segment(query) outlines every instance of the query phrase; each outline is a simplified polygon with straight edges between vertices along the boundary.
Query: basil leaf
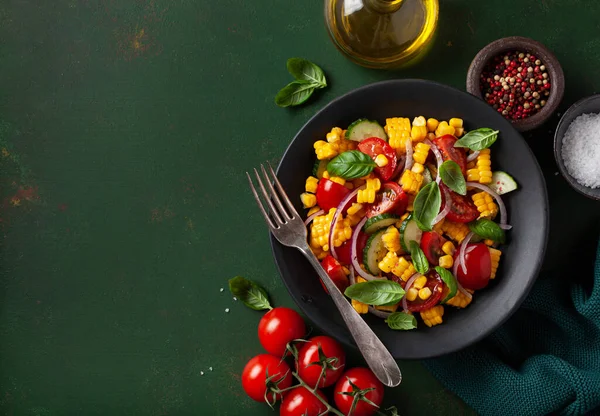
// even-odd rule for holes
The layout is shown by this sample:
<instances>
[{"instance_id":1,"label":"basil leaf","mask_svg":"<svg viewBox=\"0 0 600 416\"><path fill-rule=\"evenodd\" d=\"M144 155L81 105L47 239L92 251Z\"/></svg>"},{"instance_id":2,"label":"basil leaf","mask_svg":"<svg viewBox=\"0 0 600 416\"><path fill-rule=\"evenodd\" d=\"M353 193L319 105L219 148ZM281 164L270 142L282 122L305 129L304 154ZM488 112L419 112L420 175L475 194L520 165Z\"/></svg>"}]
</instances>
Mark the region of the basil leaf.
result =
<instances>
[{"instance_id":1,"label":"basil leaf","mask_svg":"<svg viewBox=\"0 0 600 416\"><path fill-rule=\"evenodd\" d=\"M258 310L272 309L266 291L261 287L252 281L241 276L237 276L229 280L229 291L251 309Z\"/></svg>"},{"instance_id":2,"label":"basil leaf","mask_svg":"<svg viewBox=\"0 0 600 416\"><path fill-rule=\"evenodd\" d=\"M292 82L278 92L275 98L275 104L281 107L295 106L303 103L311 96L315 89L315 85L307 81L298 80Z\"/></svg>"},{"instance_id":3,"label":"basil leaf","mask_svg":"<svg viewBox=\"0 0 600 416\"><path fill-rule=\"evenodd\" d=\"M307 81L312 84L316 88L323 88L327 86L326 78L321 68L315 64L303 58L290 58L287 62L287 68L291 75L295 77L298 80L302 80Z\"/></svg>"},{"instance_id":4,"label":"basil leaf","mask_svg":"<svg viewBox=\"0 0 600 416\"><path fill-rule=\"evenodd\" d=\"M341 177L345 179L356 179L367 175L372 172L376 164L371 157L357 150L350 150L342 153L330 161L327 166L327 171L331 175Z\"/></svg>"},{"instance_id":5,"label":"basil leaf","mask_svg":"<svg viewBox=\"0 0 600 416\"><path fill-rule=\"evenodd\" d=\"M399 302L405 294L404 289L396 282L388 280L374 280L351 285L344 291L345 295L350 298L369 305L382 306L386 306L393 305Z\"/></svg>"},{"instance_id":6,"label":"basil leaf","mask_svg":"<svg viewBox=\"0 0 600 416\"><path fill-rule=\"evenodd\" d=\"M452 273L445 269L439 266L436 266L435 269L449 289L449 293L441 302L444 303L456 296L457 290L457 284L456 279Z\"/></svg>"},{"instance_id":7,"label":"basil leaf","mask_svg":"<svg viewBox=\"0 0 600 416\"><path fill-rule=\"evenodd\" d=\"M471 131L466 134L454 144L454 147L463 147L468 148L474 151L477 151L485 149L489 147L497 140L499 131L488 128L482 128L475 130Z\"/></svg>"},{"instance_id":8,"label":"basil leaf","mask_svg":"<svg viewBox=\"0 0 600 416\"><path fill-rule=\"evenodd\" d=\"M466 195L467 191L466 182L461 170L458 164L451 160L443 162L439 169L439 173L442 180L444 184L448 186L453 191L461 195Z\"/></svg>"},{"instance_id":9,"label":"basil leaf","mask_svg":"<svg viewBox=\"0 0 600 416\"><path fill-rule=\"evenodd\" d=\"M398 330L408 330L413 329L417 327L417 321L414 315L411 315L404 312L393 312L385 321L391 329Z\"/></svg>"},{"instance_id":10,"label":"basil leaf","mask_svg":"<svg viewBox=\"0 0 600 416\"><path fill-rule=\"evenodd\" d=\"M412 261L417 272L424 274L429 270L429 264L427 258L417 242L412 239L409 244Z\"/></svg>"},{"instance_id":11,"label":"basil leaf","mask_svg":"<svg viewBox=\"0 0 600 416\"><path fill-rule=\"evenodd\" d=\"M476 234L484 239L489 239L501 243L505 243L505 231L501 229L498 224L488 219L482 218L468 224L470 230Z\"/></svg>"},{"instance_id":12,"label":"basil leaf","mask_svg":"<svg viewBox=\"0 0 600 416\"><path fill-rule=\"evenodd\" d=\"M419 228L424 231L431 231L433 219L436 217L440 210L441 204L441 196L439 187L435 181L433 181L423 187L417 195L413 203L415 220Z\"/></svg>"}]
</instances>

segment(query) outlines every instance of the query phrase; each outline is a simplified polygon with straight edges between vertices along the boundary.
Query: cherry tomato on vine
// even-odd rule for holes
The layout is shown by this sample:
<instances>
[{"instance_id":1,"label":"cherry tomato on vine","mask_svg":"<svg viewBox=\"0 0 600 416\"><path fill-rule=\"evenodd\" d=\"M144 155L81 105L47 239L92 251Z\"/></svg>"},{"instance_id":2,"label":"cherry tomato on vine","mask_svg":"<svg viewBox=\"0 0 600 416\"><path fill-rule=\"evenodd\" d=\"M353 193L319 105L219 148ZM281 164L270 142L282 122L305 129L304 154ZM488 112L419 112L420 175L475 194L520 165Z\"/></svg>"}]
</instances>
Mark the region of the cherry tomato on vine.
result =
<instances>
[{"instance_id":1,"label":"cherry tomato on vine","mask_svg":"<svg viewBox=\"0 0 600 416\"><path fill-rule=\"evenodd\" d=\"M297 370L300 377L312 388L316 386L319 379L319 387L327 387L332 385L338 380L344 369L346 356L344 351L338 342L331 338L326 336L317 336L310 339L300 348L298 356ZM321 374L323 369L326 369L322 377Z\"/></svg>"},{"instance_id":2,"label":"cherry tomato on vine","mask_svg":"<svg viewBox=\"0 0 600 416\"><path fill-rule=\"evenodd\" d=\"M303 338L306 334L306 329L305 324L301 316L295 310L284 307L276 307L266 313L259 322L258 329L258 334L259 340L264 349L271 354L280 357L284 355L288 343L293 340Z\"/></svg>"},{"instance_id":3,"label":"cherry tomato on vine","mask_svg":"<svg viewBox=\"0 0 600 416\"><path fill-rule=\"evenodd\" d=\"M327 410L327 406L322 402L310 391L304 387L300 386L290 390L286 393L280 407L280 416L317 416L325 414ZM324 394L320 390L316 390L317 394L326 402L328 402Z\"/></svg>"},{"instance_id":4,"label":"cherry tomato on vine","mask_svg":"<svg viewBox=\"0 0 600 416\"><path fill-rule=\"evenodd\" d=\"M384 394L384 387L369 368L358 367L347 370L338 381L334 389L334 400L337 407L344 415L359 416L370 416L375 414L383 400ZM367 401L371 402L377 406L374 406Z\"/></svg>"},{"instance_id":5,"label":"cherry tomato on vine","mask_svg":"<svg viewBox=\"0 0 600 416\"><path fill-rule=\"evenodd\" d=\"M273 403L282 398L281 395L267 390L278 389L284 389L290 386L292 382L292 377L290 369L287 363L279 358L268 354L261 354L252 358L246 365L242 373L242 385L244 390L249 397L256 401Z\"/></svg>"}]
</instances>

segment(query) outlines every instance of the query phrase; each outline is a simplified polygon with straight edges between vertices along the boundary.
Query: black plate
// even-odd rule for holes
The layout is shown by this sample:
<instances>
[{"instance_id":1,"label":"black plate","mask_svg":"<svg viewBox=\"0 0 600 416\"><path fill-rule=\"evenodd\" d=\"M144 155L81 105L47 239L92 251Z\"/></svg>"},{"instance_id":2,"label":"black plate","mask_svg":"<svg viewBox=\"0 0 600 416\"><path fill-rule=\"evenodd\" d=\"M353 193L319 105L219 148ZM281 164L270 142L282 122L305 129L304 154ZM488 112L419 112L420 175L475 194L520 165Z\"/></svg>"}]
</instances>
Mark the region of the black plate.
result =
<instances>
[{"instance_id":1,"label":"black plate","mask_svg":"<svg viewBox=\"0 0 600 416\"><path fill-rule=\"evenodd\" d=\"M417 359L438 356L462 349L480 339L495 329L515 311L524 299L534 282L541 266L546 246L548 230L548 204L545 182L539 166L532 152L520 134L503 117L482 101L468 94L447 86L425 80L395 80L372 84L355 90L331 102L303 126L286 151L278 168L278 177L300 213L304 213L298 196L304 191L305 180L311 173L315 158L313 142L324 138L333 126L347 127L354 120L364 117L377 120L383 125L387 117L415 117L420 115L445 120L455 117L463 118L467 130L486 126L501 131L500 137L492 148L492 167L511 173L519 183L520 189L505 196L509 214L509 222L514 228L509 234L510 243L505 247L496 279L484 290L477 292L471 305L462 311L447 306L443 324L429 329L421 324L417 330L403 332L390 330L383 320L371 315L365 315L366 320L395 357L399 359ZM274 257L285 285L300 309L325 333L348 345L355 345L332 301L324 292L313 269L299 251L282 246L271 236Z\"/></svg>"}]
</instances>

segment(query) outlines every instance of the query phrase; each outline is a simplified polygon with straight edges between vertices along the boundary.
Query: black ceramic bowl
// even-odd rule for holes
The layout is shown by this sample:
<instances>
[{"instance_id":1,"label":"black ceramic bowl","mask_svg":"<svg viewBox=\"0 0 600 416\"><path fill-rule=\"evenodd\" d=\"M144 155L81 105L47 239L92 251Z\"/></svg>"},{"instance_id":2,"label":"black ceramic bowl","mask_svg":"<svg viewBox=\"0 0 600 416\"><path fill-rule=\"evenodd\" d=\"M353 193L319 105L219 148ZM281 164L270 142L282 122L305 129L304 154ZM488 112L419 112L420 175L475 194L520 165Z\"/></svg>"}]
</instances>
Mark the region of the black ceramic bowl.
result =
<instances>
[{"instance_id":1,"label":"black ceramic bowl","mask_svg":"<svg viewBox=\"0 0 600 416\"><path fill-rule=\"evenodd\" d=\"M548 203L544 179L534 155L524 140L511 124L485 103L471 95L441 84L422 80L395 80L372 84L355 90L331 102L304 125L286 151L278 168L278 177L299 212L303 212L299 197L304 190L305 179L310 175L315 160L313 142L324 138L333 126L345 127L357 119L364 117L384 123L387 117L399 116L412 118L421 115L447 121L451 117L463 118L467 129L489 127L501 131L500 137L492 148L493 166L508 172L516 178L521 188L505 196L509 214L509 223L514 227L510 234L510 242L504 249L497 277L487 288L476 293L473 303L465 310L455 310L447 306L443 324L429 329L421 324L418 329L404 332L390 330L383 320L371 315L363 316L396 359L415 359L439 356L464 348L490 333L512 314L523 301L535 280L544 256L548 230ZM354 345L352 338L332 301L322 288L316 273L298 250L282 246L272 237L272 247L275 260L285 285L299 307L321 330L348 345Z\"/></svg>"},{"instance_id":2,"label":"black ceramic bowl","mask_svg":"<svg viewBox=\"0 0 600 416\"><path fill-rule=\"evenodd\" d=\"M583 114L596 113L600 113L600 93L583 99L572 105L563 115L556 129L554 141L554 151L556 161L562 175L575 190L588 197L593 199L600 200L600 188L594 188L587 187L579 183L570 175L565 166L562 156L563 139L568 128L577 117Z\"/></svg>"}]
</instances>

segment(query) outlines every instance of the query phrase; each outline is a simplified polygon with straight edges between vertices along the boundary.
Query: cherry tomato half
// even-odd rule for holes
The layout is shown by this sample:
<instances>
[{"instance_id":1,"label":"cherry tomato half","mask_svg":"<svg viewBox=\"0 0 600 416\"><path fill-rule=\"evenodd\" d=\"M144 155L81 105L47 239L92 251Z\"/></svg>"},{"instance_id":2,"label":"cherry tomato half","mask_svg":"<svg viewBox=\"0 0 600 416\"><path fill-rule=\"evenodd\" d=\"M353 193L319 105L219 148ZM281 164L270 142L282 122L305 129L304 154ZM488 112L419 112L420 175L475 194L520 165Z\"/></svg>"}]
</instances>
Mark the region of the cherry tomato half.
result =
<instances>
[{"instance_id":1,"label":"cherry tomato half","mask_svg":"<svg viewBox=\"0 0 600 416\"><path fill-rule=\"evenodd\" d=\"M385 213L392 213L400 216L404 214L408 205L408 196L397 182L387 182L382 185L381 190L376 196L375 202L369 206L366 216L370 218Z\"/></svg>"},{"instance_id":2,"label":"cherry tomato half","mask_svg":"<svg viewBox=\"0 0 600 416\"><path fill-rule=\"evenodd\" d=\"M473 221L479 217L479 211L469 196L463 196L452 191L442 184L441 187L447 190L451 198L451 208L446 217L450 221L462 223L467 223ZM442 190L441 194L442 196L442 210L444 209L446 202L445 192Z\"/></svg>"},{"instance_id":3,"label":"cherry tomato half","mask_svg":"<svg viewBox=\"0 0 600 416\"><path fill-rule=\"evenodd\" d=\"M458 148L454 147L454 145L458 139L452 135L444 135L433 140L433 143L437 146L441 153L444 161L451 160L457 163L461 169L463 175L466 175L466 171L467 161L466 152L464 148Z\"/></svg>"},{"instance_id":4,"label":"cherry tomato half","mask_svg":"<svg viewBox=\"0 0 600 416\"><path fill-rule=\"evenodd\" d=\"M284 355L288 343L293 340L303 338L306 334L306 329L305 324L301 316L295 310L284 307L276 307L266 313L261 319L258 326L258 334L259 340L264 349L271 354L280 357Z\"/></svg>"},{"instance_id":5,"label":"cherry tomato half","mask_svg":"<svg viewBox=\"0 0 600 416\"><path fill-rule=\"evenodd\" d=\"M321 178L319 181L316 194L317 202L318 206L327 212L332 208L336 208L351 191L344 186L325 178Z\"/></svg>"},{"instance_id":6,"label":"cherry tomato half","mask_svg":"<svg viewBox=\"0 0 600 416\"><path fill-rule=\"evenodd\" d=\"M431 231L429 232L424 232L422 236L420 246L432 267L439 265L439 258L446 254L442 251L442 247L447 241L445 238L436 232Z\"/></svg>"},{"instance_id":7,"label":"cherry tomato half","mask_svg":"<svg viewBox=\"0 0 600 416\"><path fill-rule=\"evenodd\" d=\"M361 141L358 145L358 150L370 156L374 160L378 155L383 154L388 160L388 164L383 167L377 167L373 170L383 181L387 181L391 179L395 171L397 164L397 158L396 153L392 147L384 140L376 137L372 137Z\"/></svg>"},{"instance_id":8,"label":"cherry tomato half","mask_svg":"<svg viewBox=\"0 0 600 416\"><path fill-rule=\"evenodd\" d=\"M464 288L474 290L478 290L486 287L489 282L491 275L491 257L488 247L483 243L477 243L475 244L468 244L465 248L465 259L466 273L464 273L461 266L458 267L457 275L457 279ZM459 254L459 250L457 250L455 257L455 261Z\"/></svg>"},{"instance_id":9,"label":"cherry tomato half","mask_svg":"<svg viewBox=\"0 0 600 416\"><path fill-rule=\"evenodd\" d=\"M342 376L337 383L334 389L334 400L337 407L344 415L349 415L355 395L359 396L356 406L351 415L354 416L371 416L376 413L384 398L384 387L369 368L357 367L348 370ZM363 396L368 400L377 406L377 408L364 400L359 399ZM358 391L355 386L360 390L366 390L371 389L367 393Z\"/></svg>"},{"instance_id":10,"label":"cherry tomato half","mask_svg":"<svg viewBox=\"0 0 600 416\"><path fill-rule=\"evenodd\" d=\"M326 413L327 408L312 392L301 386L299 386L291 390L286 393L280 407L280 416L318 416ZM326 402L328 402L324 394L320 390L316 390L317 394Z\"/></svg>"},{"instance_id":11,"label":"cherry tomato half","mask_svg":"<svg viewBox=\"0 0 600 416\"><path fill-rule=\"evenodd\" d=\"M322 267L340 290L343 293L349 285L348 278L343 269L340 263L331 255L327 255L321 262ZM327 294L328 291L321 280L321 283Z\"/></svg>"},{"instance_id":12,"label":"cherry tomato half","mask_svg":"<svg viewBox=\"0 0 600 416\"><path fill-rule=\"evenodd\" d=\"M428 280L424 287L428 287L431 290L432 294L427 300L423 300L418 297L413 301L407 301L407 306L409 311L414 312L419 312L423 310L429 309L437 304L441 299L444 287L444 284L439 275L434 269L426 275Z\"/></svg>"},{"instance_id":13,"label":"cherry tomato half","mask_svg":"<svg viewBox=\"0 0 600 416\"><path fill-rule=\"evenodd\" d=\"M292 378L290 369L287 363L279 358L268 354L261 354L252 358L246 365L242 373L242 386L248 396L254 400L260 402L265 402L265 394L267 391L267 372L271 383L277 383L278 389L284 389L290 386L292 382ZM280 399L282 395L271 392L267 394L268 401L272 403Z\"/></svg>"},{"instance_id":14,"label":"cherry tomato half","mask_svg":"<svg viewBox=\"0 0 600 416\"><path fill-rule=\"evenodd\" d=\"M302 345L298 355L297 370L299 375L310 387L314 388L318 381L322 371L323 365L319 363L320 359L319 349L321 349L323 355L329 359L326 368L325 374L321 378L318 387L327 387L334 384L338 380L344 369L346 357L344 351L338 342L327 336L317 336L312 338Z\"/></svg>"}]
</instances>

